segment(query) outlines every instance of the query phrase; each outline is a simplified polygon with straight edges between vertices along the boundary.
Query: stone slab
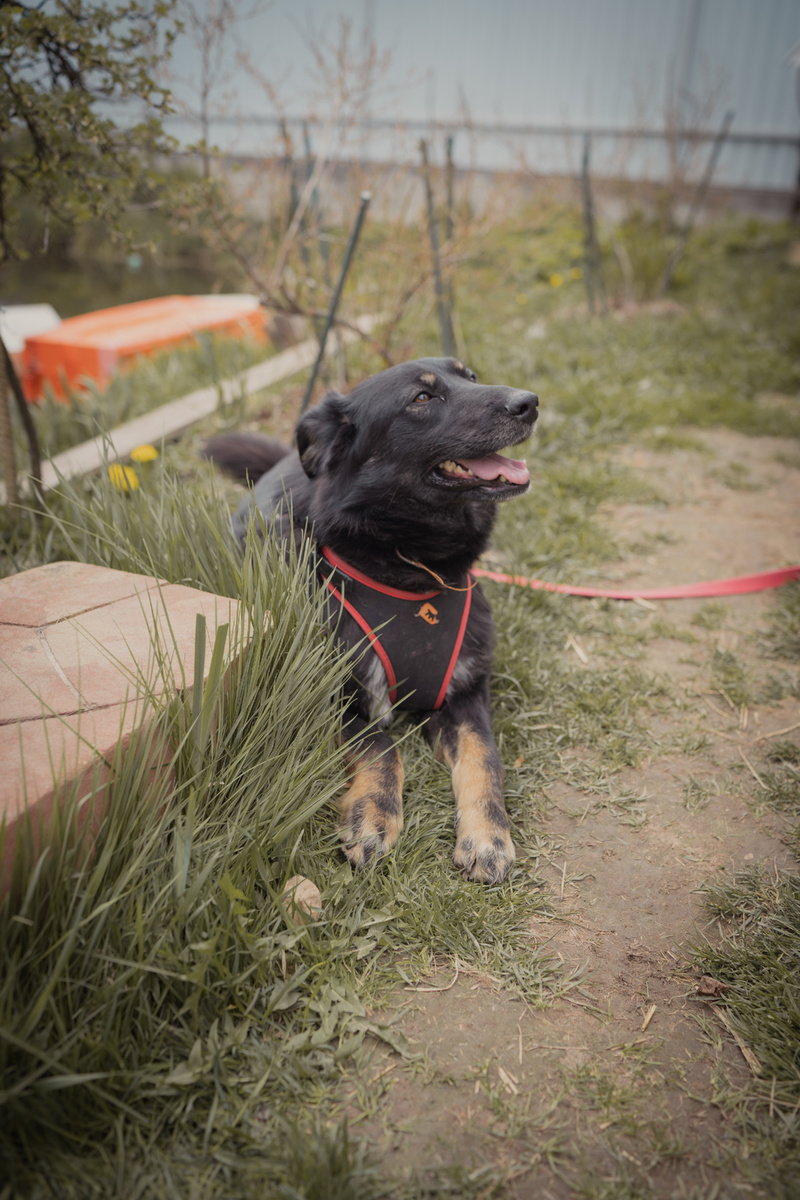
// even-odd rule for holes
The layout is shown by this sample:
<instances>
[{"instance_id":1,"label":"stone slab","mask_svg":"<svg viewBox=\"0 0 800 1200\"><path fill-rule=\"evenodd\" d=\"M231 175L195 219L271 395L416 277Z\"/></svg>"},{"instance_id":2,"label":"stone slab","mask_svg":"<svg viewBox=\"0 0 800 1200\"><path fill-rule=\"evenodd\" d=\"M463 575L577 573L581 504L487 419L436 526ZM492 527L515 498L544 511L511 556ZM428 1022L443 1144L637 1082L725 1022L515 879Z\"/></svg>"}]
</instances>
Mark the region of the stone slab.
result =
<instances>
[{"instance_id":1,"label":"stone slab","mask_svg":"<svg viewBox=\"0 0 800 1200\"><path fill-rule=\"evenodd\" d=\"M80 697L74 687L54 669L41 635L46 631L17 626L11 628L0 623L0 685L2 692L0 699L0 720L31 721L48 715L74 713L80 709Z\"/></svg>"},{"instance_id":2,"label":"stone slab","mask_svg":"<svg viewBox=\"0 0 800 1200\"><path fill-rule=\"evenodd\" d=\"M80 831L88 821L94 834L99 829L108 801L107 785L112 773L109 764L117 746L125 752L133 731L152 719L152 710L148 713L134 702L62 717L54 717L0 726L0 761L3 765L0 804L6 823L6 837L0 862L0 888L5 889L10 881L17 838L28 821L37 852L45 844L59 796L67 796L76 807L76 829ZM151 775L168 768L171 756L168 747L159 741L152 746Z\"/></svg>"},{"instance_id":3,"label":"stone slab","mask_svg":"<svg viewBox=\"0 0 800 1200\"><path fill-rule=\"evenodd\" d=\"M206 663L210 662L216 626L231 622L233 602L182 585L164 585L157 589L84 612L79 616L50 625L40 632L44 643L66 679L85 706L106 703L108 696L127 689L133 693L148 685L161 693L170 683L185 688L187 667L190 679L193 671L196 614L201 611L206 617Z\"/></svg>"},{"instance_id":4,"label":"stone slab","mask_svg":"<svg viewBox=\"0 0 800 1200\"><path fill-rule=\"evenodd\" d=\"M0 886L8 886L17 833L28 820L38 846L43 845L59 795L68 794L81 800L92 794L94 802L81 805L79 825L100 823L115 750L154 718L153 708L144 704L144 695L193 685L196 617L199 612L206 616L206 668L209 664L217 626L236 623L239 608L236 601L149 577L78 563L55 563L0 581L0 820L5 821L6 835L0 871ZM168 748L153 741L151 748L153 779L163 770L170 757ZM154 653L154 638L161 651Z\"/></svg>"},{"instance_id":5,"label":"stone slab","mask_svg":"<svg viewBox=\"0 0 800 1200\"><path fill-rule=\"evenodd\" d=\"M110 604L117 600L141 594L164 582L149 576L113 570L83 563L79 572L75 570L76 564L71 562L56 562L6 578L0 584L0 622L4 625L24 625L35 629L98 607L100 603ZM97 594L102 587L102 600Z\"/></svg>"}]
</instances>

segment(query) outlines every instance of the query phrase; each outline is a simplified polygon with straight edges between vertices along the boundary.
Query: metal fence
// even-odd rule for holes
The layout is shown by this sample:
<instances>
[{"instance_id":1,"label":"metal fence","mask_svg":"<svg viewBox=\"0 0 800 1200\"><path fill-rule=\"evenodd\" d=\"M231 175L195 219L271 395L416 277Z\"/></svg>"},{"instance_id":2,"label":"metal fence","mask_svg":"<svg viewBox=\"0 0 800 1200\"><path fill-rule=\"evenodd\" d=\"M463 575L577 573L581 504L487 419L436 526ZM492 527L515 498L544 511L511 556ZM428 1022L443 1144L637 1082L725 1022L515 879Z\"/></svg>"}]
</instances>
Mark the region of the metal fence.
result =
<instances>
[{"instance_id":1,"label":"metal fence","mask_svg":"<svg viewBox=\"0 0 800 1200\"><path fill-rule=\"evenodd\" d=\"M337 16L349 17L363 36L391 54L373 100L343 130L336 157L399 163L415 161L420 134L455 134L457 161L478 170L527 170L545 174L578 174L586 132L592 136L593 171L600 176L657 181L673 177L697 178L726 111L734 111L734 122L716 168L715 183L730 188L792 192L797 185L800 138L797 86L799 72L790 55L800 43L800 0L435 0L342 0L336 5L327 0L280 0L248 29L248 44L258 50L259 71L284 83L285 128L301 148L304 120L317 142L327 119L324 103L307 83L312 71L309 40L334 43ZM280 122L243 72L238 71L226 111L219 107L210 127L213 140L231 154L258 156L275 153ZM192 141L192 121L177 116L172 127L183 142ZM192 67L185 47L181 64L184 74Z\"/></svg>"}]
</instances>

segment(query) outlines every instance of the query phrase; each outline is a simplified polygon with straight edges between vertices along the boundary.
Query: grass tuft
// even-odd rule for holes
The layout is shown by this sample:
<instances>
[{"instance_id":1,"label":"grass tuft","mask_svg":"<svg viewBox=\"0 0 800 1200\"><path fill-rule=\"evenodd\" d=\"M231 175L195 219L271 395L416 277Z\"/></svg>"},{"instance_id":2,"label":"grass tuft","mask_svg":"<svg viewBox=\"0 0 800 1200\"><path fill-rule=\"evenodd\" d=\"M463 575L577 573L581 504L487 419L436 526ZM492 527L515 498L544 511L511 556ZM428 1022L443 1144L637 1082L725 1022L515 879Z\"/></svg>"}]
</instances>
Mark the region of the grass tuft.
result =
<instances>
[{"instance_id":1,"label":"grass tuft","mask_svg":"<svg viewBox=\"0 0 800 1200\"><path fill-rule=\"evenodd\" d=\"M729 1086L727 1100L751 1159L753 1176L767 1195L788 1199L795 1195L800 1171L800 936L800 874L752 869L731 883L707 888L708 909L724 923L720 945L705 941L692 947L697 970L709 974L728 985L724 1001L729 1022L757 1058L762 1068L744 1087Z\"/></svg>"},{"instance_id":2,"label":"grass tuft","mask_svg":"<svg viewBox=\"0 0 800 1200\"><path fill-rule=\"evenodd\" d=\"M800 582L792 582L781 589L777 596L770 629L766 635L767 646L773 655L796 662L800 661Z\"/></svg>"},{"instance_id":3,"label":"grass tuft","mask_svg":"<svg viewBox=\"0 0 800 1200\"><path fill-rule=\"evenodd\" d=\"M713 654L711 668L711 677L712 687L719 692L730 705L737 707L750 704L754 698L746 667L731 651L721 649L716 647Z\"/></svg>"}]
</instances>

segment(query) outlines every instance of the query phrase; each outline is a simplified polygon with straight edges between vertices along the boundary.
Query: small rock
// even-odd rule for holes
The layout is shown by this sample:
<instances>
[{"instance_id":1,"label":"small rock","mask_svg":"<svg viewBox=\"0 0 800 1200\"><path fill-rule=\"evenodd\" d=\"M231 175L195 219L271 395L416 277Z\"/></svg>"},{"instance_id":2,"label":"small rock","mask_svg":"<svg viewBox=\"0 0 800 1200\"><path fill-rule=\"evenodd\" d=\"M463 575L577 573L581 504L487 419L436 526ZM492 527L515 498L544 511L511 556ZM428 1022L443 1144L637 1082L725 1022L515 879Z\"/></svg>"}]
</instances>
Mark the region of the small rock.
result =
<instances>
[{"instance_id":1,"label":"small rock","mask_svg":"<svg viewBox=\"0 0 800 1200\"><path fill-rule=\"evenodd\" d=\"M700 980L697 991L699 995L710 996L719 996L729 989L729 985L705 974Z\"/></svg>"},{"instance_id":2,"label":"small rock","mask_svg":"<svg viewBox=\"0 0 800 1200\"><path fill-rule=\"evenodd\" d=\"M285 884L282 895L288 911L295 924L300 925L307 920L317 920L321 916L322 910L321 894L316 885L309 879L301 875L294 875Z\"/></svg>"}]
</instances>

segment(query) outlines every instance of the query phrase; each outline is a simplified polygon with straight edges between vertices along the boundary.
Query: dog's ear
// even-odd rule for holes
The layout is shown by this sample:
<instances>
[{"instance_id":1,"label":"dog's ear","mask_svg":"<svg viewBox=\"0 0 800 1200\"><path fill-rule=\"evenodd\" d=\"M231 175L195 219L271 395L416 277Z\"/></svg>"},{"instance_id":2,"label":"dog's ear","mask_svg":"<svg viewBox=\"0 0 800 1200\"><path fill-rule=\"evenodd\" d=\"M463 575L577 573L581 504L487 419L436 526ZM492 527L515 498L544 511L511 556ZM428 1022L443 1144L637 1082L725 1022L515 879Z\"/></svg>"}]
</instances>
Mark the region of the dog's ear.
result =
<instances>
[{"instance_id":1,"label":"dog's ear","mask_svg":"<svg viewBox=\"0 0 800 1200\"><path fill-rule=\"evenodd\" d=\"M331 463L344 457L352 444L355 432L349 412L347 398L339 393L332 391L327 393L319 405L305 414L298 424L296 431L297 448L302 466L307 476L313 479L328 467Z\"/></svg>"}]
</instances>

